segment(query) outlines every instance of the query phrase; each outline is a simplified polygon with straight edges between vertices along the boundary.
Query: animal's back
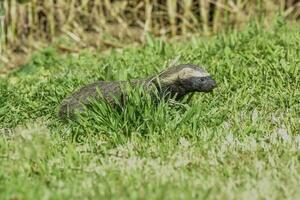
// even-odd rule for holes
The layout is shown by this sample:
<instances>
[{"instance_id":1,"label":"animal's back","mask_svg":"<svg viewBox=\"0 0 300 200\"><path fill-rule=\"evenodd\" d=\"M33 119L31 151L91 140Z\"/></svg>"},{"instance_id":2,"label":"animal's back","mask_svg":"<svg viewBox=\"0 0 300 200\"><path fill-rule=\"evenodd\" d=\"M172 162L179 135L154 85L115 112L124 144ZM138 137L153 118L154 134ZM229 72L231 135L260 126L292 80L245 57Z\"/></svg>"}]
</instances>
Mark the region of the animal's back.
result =
<instances>
[{"instance_id":1,"label":"animal's back","mask_svg":"<svg viewBox=\"0 0 300 200\"><path fill-rule=\"evenodd\" d=\"M104 81L97 81L99 82L92 83L79 89L79 90L73 93L73 94L62 101L59 113L59 116L62 118L73 116L74 114L75 109L79 111L83 111L84 107L84 105L88 104L90 100L102 100L106 101L111 104L113 103L116 98L120 101L121 101L122 95L122 85L125 84L123 81L112 81L108 82Z\"/></svg>"}]
</instances>

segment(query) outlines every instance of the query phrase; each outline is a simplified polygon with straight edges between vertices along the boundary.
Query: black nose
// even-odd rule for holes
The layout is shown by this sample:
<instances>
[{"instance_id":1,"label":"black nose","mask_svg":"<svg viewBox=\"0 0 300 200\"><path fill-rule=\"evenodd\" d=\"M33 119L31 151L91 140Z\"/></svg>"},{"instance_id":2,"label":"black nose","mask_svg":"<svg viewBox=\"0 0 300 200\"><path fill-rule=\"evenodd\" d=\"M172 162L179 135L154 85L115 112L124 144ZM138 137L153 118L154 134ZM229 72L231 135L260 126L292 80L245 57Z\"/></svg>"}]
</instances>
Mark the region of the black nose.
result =
<instances>
[{"instance_id":1,"label":"black nose","mask_svg":"<svg viewBox=\"0 0 300 200\"><path fill-rule=\"evenodd\" d=\"M215 80L211 78L210 82L211 80L211 83L210 84L212 88L218 87L217 86L216 81Z\"/></svg>"},{"instance_id":2,"label":"black nose","mask_svg":"<svg viewBox=\"0 0 300 200\"><path fill-rule=\"evenodd\" d=\"M209 92L211 91L217 86L216 81L209 76L210 77L205 77L203 80L202 86L202 90L205 92Z\"/></svg>"}]
</instances>

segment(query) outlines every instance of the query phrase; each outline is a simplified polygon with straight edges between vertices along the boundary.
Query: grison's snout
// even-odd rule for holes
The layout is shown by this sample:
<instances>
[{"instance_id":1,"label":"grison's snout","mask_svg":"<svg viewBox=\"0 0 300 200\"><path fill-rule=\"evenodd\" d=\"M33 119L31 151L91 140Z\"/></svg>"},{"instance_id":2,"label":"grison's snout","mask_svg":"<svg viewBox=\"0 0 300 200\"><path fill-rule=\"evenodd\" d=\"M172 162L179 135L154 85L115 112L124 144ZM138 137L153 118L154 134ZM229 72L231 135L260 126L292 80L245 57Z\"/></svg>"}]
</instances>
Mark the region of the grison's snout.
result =
<instances>
[{"instance_id":1,"label":"grison's snout","mask_svg":"<svg viewBox=\"0 0 300 200\"><path fill-rule=\"evenodd\" d=\"M211 91L217 86L215 80L210 76L206 77L204 77L202 81L203 81L202 88L201 87L202 91L206 92L210 92Z\"/></svg>"},{"instance_id":2,"label":"grison's snout","mask_svg":"<svg viewBox=\"0 0 300 200\"><path fill-rule=\"evenodd\" d=\"M214 79L210 76L205 76L207 77L194 77L190 78L192 86L192 91L201 92L211 92L217 85Z\"/></svg>"}]
</instances>

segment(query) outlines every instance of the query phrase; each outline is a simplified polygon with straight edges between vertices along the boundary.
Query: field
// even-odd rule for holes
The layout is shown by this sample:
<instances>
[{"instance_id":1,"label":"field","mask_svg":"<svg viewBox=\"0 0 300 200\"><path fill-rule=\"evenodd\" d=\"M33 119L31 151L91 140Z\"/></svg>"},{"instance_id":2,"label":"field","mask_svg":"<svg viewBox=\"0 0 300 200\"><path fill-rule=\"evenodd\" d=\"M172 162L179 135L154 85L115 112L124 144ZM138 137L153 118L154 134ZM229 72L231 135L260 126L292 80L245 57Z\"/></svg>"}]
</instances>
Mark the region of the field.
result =
<instances>
[{"instance_id":1,"label":"field","mask_svg":"<svg viewBox=\"0 0 300 200\"><path fill-rule=\"evenodd\" d=\"M251 22L242 32L234 31L209 37L195 37L179 42L167 42L149 36L146 43L136 48L128 48L108 54L84 49L78 53L63 54L51 46L34 54L31 60L19 70L14 71L0 81L0 199L161 199L296 199L300 194L300 40L299 25L289 25L279 18L268 31ZM84 116L77 122L62 123L57 116L58 107L62 99L76 88L99 79L108 80L124 80L151 75L160 71L173 63L192 63L202 65L206 68L218 83L217 89L208 94L195 94L190 102L180 102L174 105L167 102L155 106L148 100L133 95L126 109L121 113L110 109L100 103L93 105L90 115Z\"/></svg>"}]
</instances>

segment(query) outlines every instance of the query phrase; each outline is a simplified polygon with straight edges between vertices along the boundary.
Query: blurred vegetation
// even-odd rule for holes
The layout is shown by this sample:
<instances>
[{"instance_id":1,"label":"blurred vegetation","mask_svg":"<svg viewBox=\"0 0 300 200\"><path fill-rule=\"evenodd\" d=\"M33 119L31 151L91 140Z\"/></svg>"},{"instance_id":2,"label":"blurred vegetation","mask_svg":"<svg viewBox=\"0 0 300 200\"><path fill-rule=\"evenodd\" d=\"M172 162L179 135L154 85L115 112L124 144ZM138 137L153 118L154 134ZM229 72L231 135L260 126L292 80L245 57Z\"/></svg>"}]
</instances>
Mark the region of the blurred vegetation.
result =
<instances>
[{"instance_id":1,"label":"blurred vegetation","mask_svg":"<svg viewBox=\"0 0 300 200\"><path fill-rule=\"evenodd\" d=\"M285 17L291 19L299 19L300 15L300 2L296 0L188 0L183 1L175 0L160 1L156 0L146 0L142 1L132 0L123 1L109 0L5 0L0 1L4 16L0 19L1 25L1 40L2 50L26 51L28 47L35 48L39 45L36 41L46 40L50 41L58 35L63 34L80 43L86 42L83 38L87 37L86 32L95 33L87 36L90 38L86 45L100 45L96 42L101 39L100 37L106 34L110 36L122 39L128 38L137 41L145 40L145 34L149 32L159 36L173 36L191 33L199 32L203 34L210 34L224 29L241 27L252 18L260 20L264 20L266 25L271 21L278 12Z\"/></svg>"}]
</instances>

